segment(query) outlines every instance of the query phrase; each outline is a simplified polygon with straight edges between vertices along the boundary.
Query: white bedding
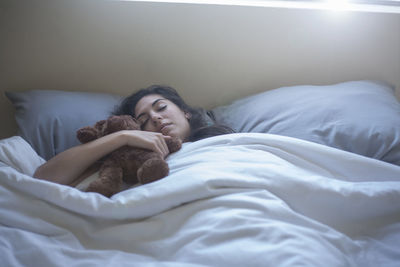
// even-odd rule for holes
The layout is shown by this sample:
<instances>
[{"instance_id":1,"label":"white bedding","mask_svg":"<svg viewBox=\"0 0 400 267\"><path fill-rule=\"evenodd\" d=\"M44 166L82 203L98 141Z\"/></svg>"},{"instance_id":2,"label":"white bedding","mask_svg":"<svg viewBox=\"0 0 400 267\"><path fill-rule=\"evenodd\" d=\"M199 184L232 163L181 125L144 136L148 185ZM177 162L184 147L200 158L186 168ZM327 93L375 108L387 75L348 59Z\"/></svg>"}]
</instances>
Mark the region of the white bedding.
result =
<instances>
[{"instance_id":1,"label":"white bedding","mask_svg":"<svg viewBox=\"0 0 400 267\"><path fill-rule=\"evenodd\" d=\"M171 171L169 176L159 181L127 190L108 199L94 193L86 193L73 188L31 178L34 168L43 161L18 137L1 141L0 146L0 260L8 266L272 266L398 266L400 258L400 167L335 149L297 139L267 134L241 133L209 138L193 143L186 143L180 151L167 157Z\"/></svg>"}]
</instances>

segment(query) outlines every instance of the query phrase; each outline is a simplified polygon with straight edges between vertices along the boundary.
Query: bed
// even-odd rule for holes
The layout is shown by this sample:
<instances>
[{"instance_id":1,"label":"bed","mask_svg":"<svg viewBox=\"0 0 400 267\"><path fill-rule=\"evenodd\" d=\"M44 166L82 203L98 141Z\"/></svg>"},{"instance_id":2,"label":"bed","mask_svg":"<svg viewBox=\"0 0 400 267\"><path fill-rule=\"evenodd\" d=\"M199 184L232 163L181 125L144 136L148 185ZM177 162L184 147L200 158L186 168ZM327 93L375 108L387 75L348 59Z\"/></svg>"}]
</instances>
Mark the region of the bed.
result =
<instances>
[{"instance_id":1,"label":"bed","mask_svg":"<svg viewBox=\"0 0 400 267\"><path fill-rule=\"evenodd\" d=\"M33 173L38 166L54 155L76 144L74 133L79 127L91 124L107 115L121 99L119 95L79 92L35 90L22 92L8 92L7 96L14 105L20 135L0 140L0 213L0 257L5 266L398 266L400 258L400 105L394 94L394 87L382 82L362 80L321 86L311 85L283 87L242 98L227 105L213 108L210 112L216 121L234 128L236 133L218 136L184 144L181 150L167 157L171 173L165 178L146 185L134 186L109 198L75 188L32 178Z\"/></svg>"}]
</instances>

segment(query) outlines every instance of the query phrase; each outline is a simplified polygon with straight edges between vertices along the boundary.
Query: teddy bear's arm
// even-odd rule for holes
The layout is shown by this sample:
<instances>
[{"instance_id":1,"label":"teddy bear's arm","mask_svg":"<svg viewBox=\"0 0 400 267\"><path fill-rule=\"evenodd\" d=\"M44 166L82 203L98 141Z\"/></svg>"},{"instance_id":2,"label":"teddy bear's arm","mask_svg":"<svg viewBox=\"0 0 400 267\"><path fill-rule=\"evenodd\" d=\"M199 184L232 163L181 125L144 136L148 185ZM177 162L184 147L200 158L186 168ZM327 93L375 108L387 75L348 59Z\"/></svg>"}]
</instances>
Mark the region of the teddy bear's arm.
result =
<instances>
[{"instance_id":1,"label":"teddy bear's arm","mask_svg":"<svg viewBox=\"0 0 400 267\"><path fill-rule=\"evenodd\" d=\"M77 131L77 136L78 140L82 143L87 143L94 140L98 138L98 132L95 128L87 126L82 128Z\"/></svg>"}]
</instances>

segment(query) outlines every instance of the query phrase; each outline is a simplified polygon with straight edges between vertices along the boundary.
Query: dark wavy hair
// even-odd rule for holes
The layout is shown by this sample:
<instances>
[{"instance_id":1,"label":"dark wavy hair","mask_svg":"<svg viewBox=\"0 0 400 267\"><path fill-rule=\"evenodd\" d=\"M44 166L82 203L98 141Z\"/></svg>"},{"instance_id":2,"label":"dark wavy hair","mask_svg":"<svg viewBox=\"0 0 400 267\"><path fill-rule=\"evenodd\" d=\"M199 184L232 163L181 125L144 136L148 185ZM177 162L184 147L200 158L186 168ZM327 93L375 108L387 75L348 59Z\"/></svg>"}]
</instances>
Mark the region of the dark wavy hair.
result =
<instances>
[{"instance_id":1,"label":"dark wavy hair","mask_svg":"<svg viewBox=\"0 0 400 267\"><path fill-rule=\"evenodd\" d=\"M134 111L137 104L145 95L158 94L169 100L178 106L183 111L191 114L189 121L191 132L188 141L195 141L218 135L234 133L234 130L227 126L216 123L215 119L212 113L200 108L195 108L188 105L184 101L174 88L168 86L158 85L152 85L152 86L142 89L125 98L112 114L117 115L129 115L136 117Z\"/></svg>"}]
</instances>

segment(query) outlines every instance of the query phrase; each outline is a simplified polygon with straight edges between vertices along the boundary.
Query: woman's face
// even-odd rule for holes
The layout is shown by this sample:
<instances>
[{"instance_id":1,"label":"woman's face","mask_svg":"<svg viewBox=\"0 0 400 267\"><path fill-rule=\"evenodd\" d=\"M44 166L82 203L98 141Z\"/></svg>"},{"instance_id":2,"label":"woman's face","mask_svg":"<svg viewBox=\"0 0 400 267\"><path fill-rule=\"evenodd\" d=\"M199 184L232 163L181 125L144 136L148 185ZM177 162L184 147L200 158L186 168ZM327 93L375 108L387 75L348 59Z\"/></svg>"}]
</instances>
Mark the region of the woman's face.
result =
<instances>
[{"instance_id":1,"label":"woman's face","mask_svg":"<svg viewBox=\"0 0 400 267\"><path fill-rule=\"evenodd\" d=\"M154 94L148 95L140 99L136 106L134 111L137 119L141 126L142 130L162 133L164 135L178 137L184 141L190 136L190 125L188 119L190 114L184 112L175 104L171 101L158 94Z\"/></svg>"}]
</instances>

